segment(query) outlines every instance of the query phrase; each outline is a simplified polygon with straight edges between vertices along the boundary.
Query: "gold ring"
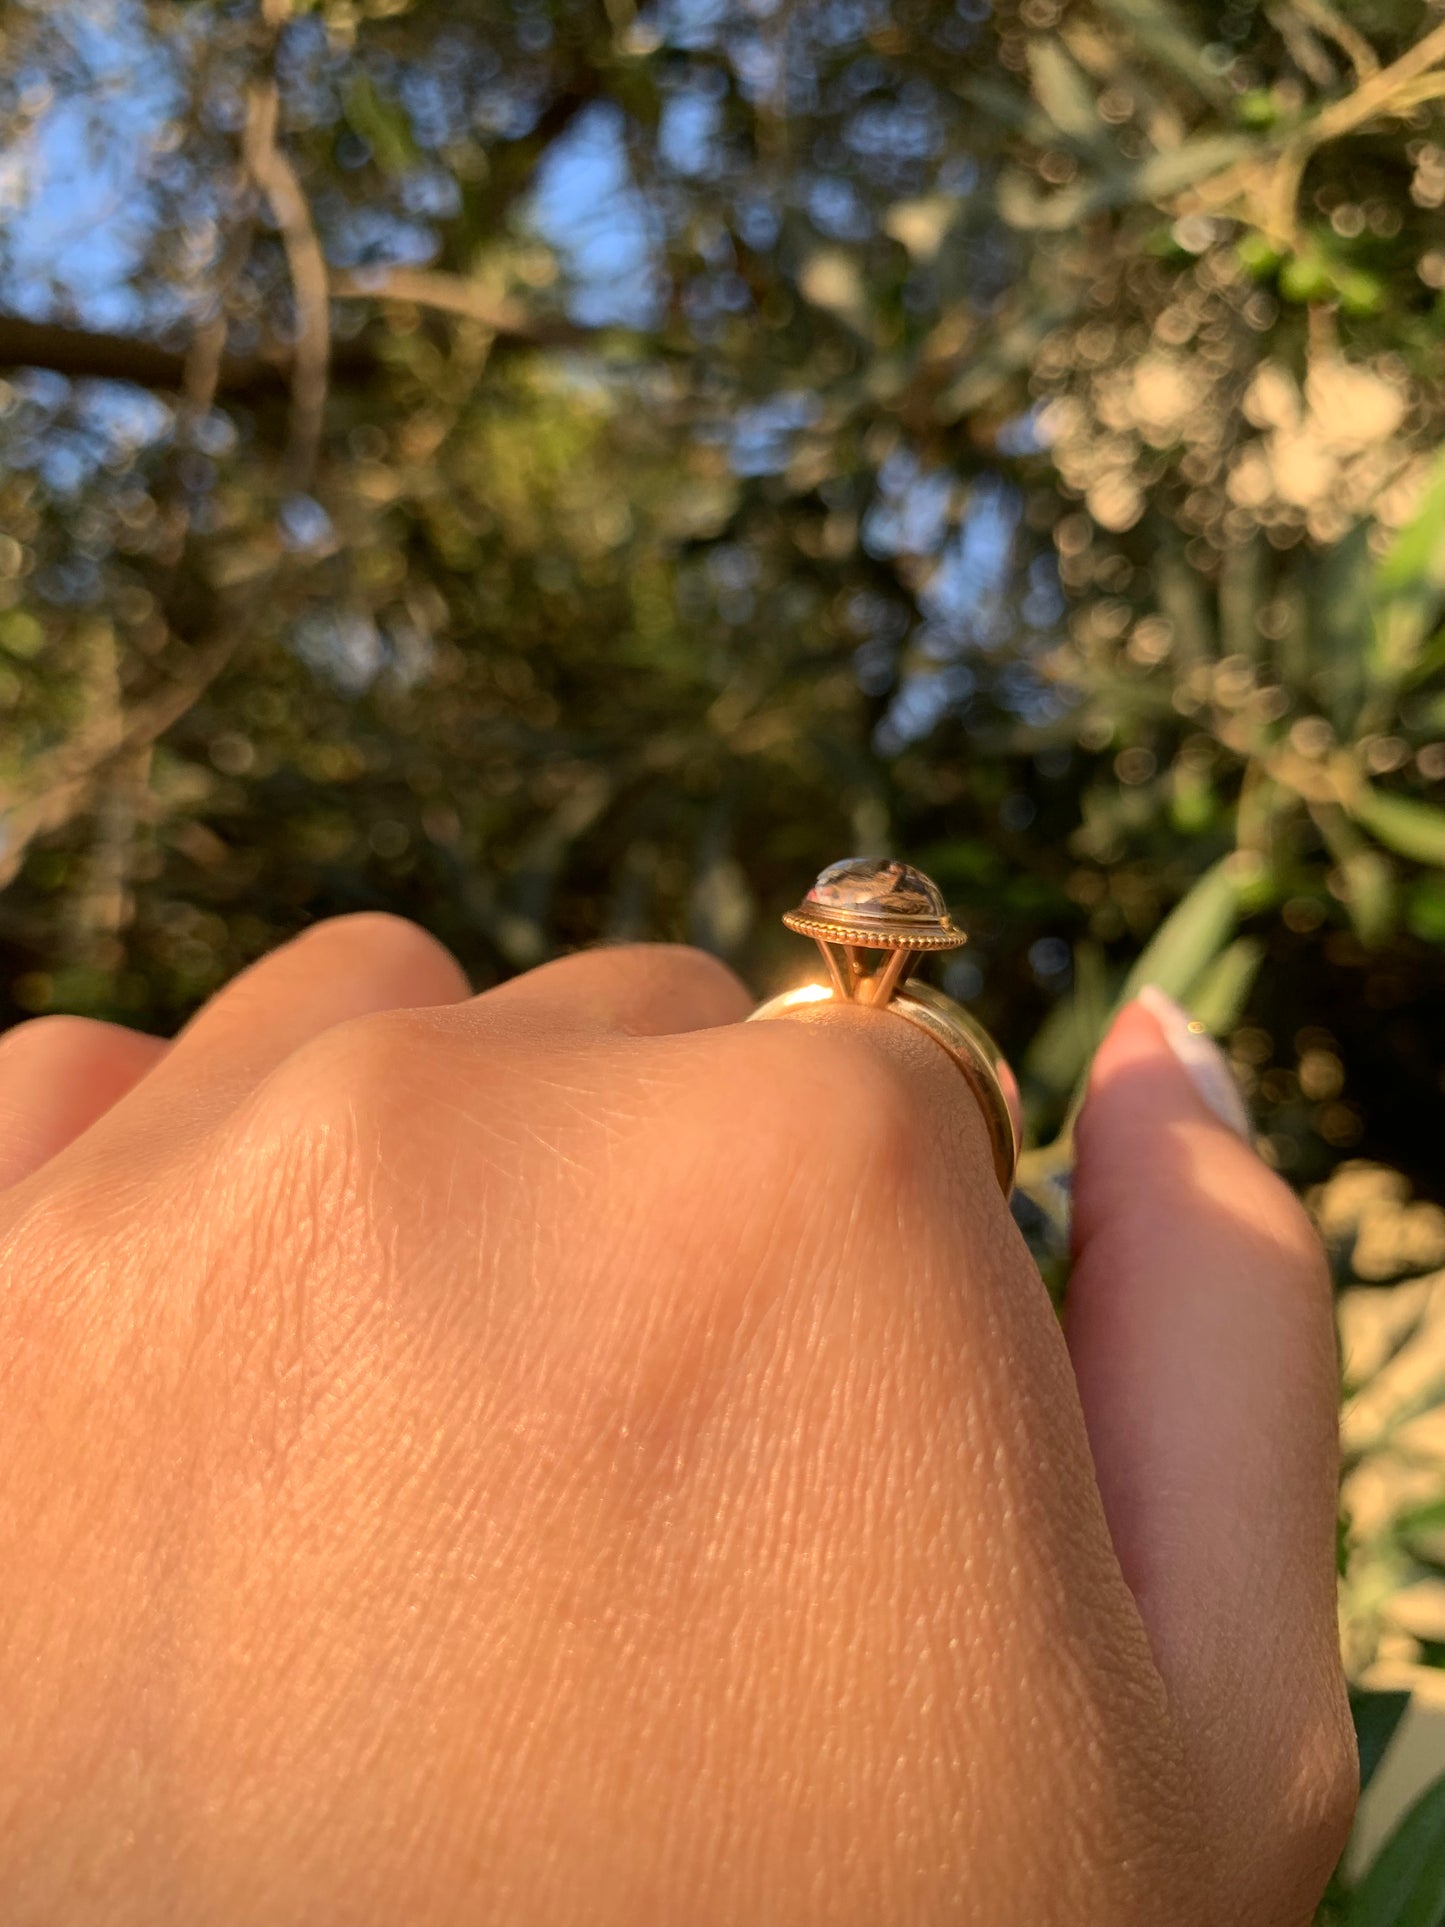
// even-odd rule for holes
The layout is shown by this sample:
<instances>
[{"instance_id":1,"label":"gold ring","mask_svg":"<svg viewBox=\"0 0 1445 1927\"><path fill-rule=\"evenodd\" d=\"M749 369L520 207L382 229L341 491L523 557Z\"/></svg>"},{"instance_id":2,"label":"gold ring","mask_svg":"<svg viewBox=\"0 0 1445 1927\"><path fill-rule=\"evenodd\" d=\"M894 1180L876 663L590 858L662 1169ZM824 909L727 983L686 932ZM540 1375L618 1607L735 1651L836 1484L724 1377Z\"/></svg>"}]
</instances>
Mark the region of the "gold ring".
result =
<instances>
[{"instance_id":1,"label":"gold ring","mask_svg":"<svg viewBox=\"0 0 1445 1927\"><path fill-rule=\"evenodd\" d=\"M925 954L959 948L968 938L952 921L939 888L919 870L896 861L847 859L824 870L801 904L782 918L786 927L816 939L828 968L829 983L804 985L767 1001L752 1013L751 1021L785 1018L820 1002L844 1002L888 1012L915 1025L951 1055L977 1099L987 1127L997 1175L1006 1198L1013 1189L1020 1147L1020 1099L1013 1073L988 1031L960 1005L932 986L907 981Z\"/></svg>"}]
</instances>

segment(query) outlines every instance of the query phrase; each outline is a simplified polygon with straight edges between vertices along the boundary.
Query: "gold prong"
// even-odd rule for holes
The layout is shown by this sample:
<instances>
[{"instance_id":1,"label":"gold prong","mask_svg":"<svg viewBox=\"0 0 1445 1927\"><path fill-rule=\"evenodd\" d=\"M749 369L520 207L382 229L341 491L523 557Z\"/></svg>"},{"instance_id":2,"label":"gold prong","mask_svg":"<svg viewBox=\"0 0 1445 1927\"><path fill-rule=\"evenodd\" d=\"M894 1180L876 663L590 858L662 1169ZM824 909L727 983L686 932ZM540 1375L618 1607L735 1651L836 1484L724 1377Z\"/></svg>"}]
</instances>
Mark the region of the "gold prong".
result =
<instances>
[{"instance_id":1,"label":"gold prong","mask_svg":"<svg viewBox=\"0 0 1445 1927\"><path fill-rule=\"evenodd\" d=\"M895 949L890 953L882 970L872 979L867 1000L876 1007L886 1007L904 976L908 953L901 949Z\"/></svg>"},{"instance_id":2,"label":"gold prong","mask_svg":"<svg viewBox=\"0 0 1445 1927\"><path fill-rule=\"evenodd\" d=\"M816 940L825 961L839 999L843 1001L851 1001L851 989L839 960L836 946L820 938Z\"/></svg>"}]
</instances>

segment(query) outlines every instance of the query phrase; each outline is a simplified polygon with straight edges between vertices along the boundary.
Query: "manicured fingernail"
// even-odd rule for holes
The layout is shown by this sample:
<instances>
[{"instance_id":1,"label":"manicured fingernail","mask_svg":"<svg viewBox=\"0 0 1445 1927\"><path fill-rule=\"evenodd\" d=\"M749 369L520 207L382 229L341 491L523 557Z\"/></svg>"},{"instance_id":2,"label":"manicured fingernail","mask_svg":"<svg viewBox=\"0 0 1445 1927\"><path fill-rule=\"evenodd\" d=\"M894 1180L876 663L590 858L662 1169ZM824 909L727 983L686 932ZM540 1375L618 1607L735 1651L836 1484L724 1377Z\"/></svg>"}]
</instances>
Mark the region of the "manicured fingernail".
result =
<instances>
[{"instance_id":1,"label":"manicured fingernail","mask_svg":"<svg viewBox=\"0 0 1445 1927\"><path fill-rule=\"evenodd\" d=\"M1209 1109L1248 1143L1253 1141L1253 1127L1246 1105L1224 1055L1203 1026L1163 991L1152 985L1141 989L1136 1000L1156 1019L1172 1051Z\"/></svg>"}]
</instances>

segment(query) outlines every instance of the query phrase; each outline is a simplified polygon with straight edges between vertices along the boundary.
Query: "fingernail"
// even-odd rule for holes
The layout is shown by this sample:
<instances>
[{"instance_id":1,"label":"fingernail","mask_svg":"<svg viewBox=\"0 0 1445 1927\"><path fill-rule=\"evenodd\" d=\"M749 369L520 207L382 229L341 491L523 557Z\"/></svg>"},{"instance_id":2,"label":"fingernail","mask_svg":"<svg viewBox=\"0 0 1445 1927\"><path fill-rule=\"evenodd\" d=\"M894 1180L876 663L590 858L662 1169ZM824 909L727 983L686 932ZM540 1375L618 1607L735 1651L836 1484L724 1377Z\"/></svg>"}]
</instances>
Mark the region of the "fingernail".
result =
<instances>
[{"instance_id":1,"label":"fingernail","mask_svg":"<svg viewBox=\"0 0 1445 1927\"><path fill-rule=\"evenodd\" d=\"M1148 985L1139 992L1136 1001L1153 1015L1172 1051L1209 1109L1247 1143L1253 1141L1252 1121L1226 1058L1202 1024L1191 1018L1183 1008L1156 986Z\"/></svg>"}]
</instances>

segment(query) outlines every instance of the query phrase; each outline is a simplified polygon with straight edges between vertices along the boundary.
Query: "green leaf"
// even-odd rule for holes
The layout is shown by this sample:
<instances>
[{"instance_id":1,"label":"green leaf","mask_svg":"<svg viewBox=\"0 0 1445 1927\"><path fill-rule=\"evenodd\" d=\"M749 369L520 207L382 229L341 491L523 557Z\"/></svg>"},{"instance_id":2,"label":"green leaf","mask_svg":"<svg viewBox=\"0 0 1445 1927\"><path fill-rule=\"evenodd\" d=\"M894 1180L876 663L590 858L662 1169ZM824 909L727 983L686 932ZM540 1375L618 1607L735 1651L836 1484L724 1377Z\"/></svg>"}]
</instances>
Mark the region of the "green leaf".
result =
<instances>
[{"instance_id":1,"label":"green leaf","mask_svg":"<svg viewBox=\"0 0 1445 1927\"><path fill-rule=\"evenodd\" d=\"M1386 858L1368 844L1342 810L1333 806L1319 806L1311 813L1343 877L1345 905L1356 933L1365 947L1376 948L1394 928L1397 915L1394 871Z\"/></svg>"},{"instance_id":2,"label":"green leaf","mask_svg":"<svg viewBox=\"0 0 1445 1927\"><path fill-rule=\"evenodd\" d=\"M1258 231L1250 230L1241 236L1236 251L1241 264L1251 276L1261 280L1268 280L1278 273L1283 258L1278 248Z\"/></svg>"},{"instance_id":3,"label":"green leaf","mask_svg":"<svg viewBox=\"0 0 1445 1927\"><path fill-rule=\"evenodd\" d=\"M1346 1908L1342 1927L1440 1927L1445 1917L1445 1779L1440 1779L1420 1797L1379 1852Z\"/></svg>"},{"instance_id":4,"label":"green leaf","mask_svg":"<svg viewBox=\"0 0 1445 1927\"><path fill-rule=\"evenodd\" d=\"M1327 553L1315 579L1312 601L1312 662L1314 688L1342 741L1351 738L1364 689L1364 670L1374 631L1374 560L1369 544L1370 528L1362 522Z\"/></svg>"},{"instance_id":5,"label":"green leaf","mask_svg":"<svg viewBox=\"0 0 1445 1927\"><path fill-rule=\"evenodd\" d=\"M1403 1536L1440 1531L1445 1528L1445 1497L1407 1508L1396 1516L1393 1527L1396 1533Z\"/></svg>"},{"instance_id":6,"label":"green leaf","mask_svg":"<svg viewBox=\"0 0 1445 1927\"><path fill-rule=\"evenodd\" d=\"M1238 1023L1264 958L1264 945L1255 938L1240 938L1228 946L1197 982L1189 994L1188 1005L1191 1014L1215 1036L1226 1034Z\"/></svg>"},{"instance_id":7,"label":"green leaf","mask_svg":"<svg viewBox=\"0 0 1445 1927\"><path fill-rule=\"evenodd\" d=\"M1355 819L1381 843L1398 854L1424 864L1445 867L1445 812L1421 801L1384 792L1363 784L1349 799L1349 809Z\"/></svg>"},{"instance_id":8,"label":"green leaf","mask_svg":"<svg viewBox=\"0 0 1445 1927\"><path fill-rule=\"evenodd\" d=\"M1054 193L1038 193L1031 175L1010 169L1001 176L996 193L997 210L1009 225L1023 232L1062 232L1088 217L1107 210L1164 201L1198 181L1219 172L1254 151L1257 143L1235 136L1205 136L1155 154L1133 168L1109 163L1092 178L1086 177Z\"/></svg>"},{"instance_id":9,"label":"green leaf","mask_svg":"<svg viewBox=\"0 0 1445 1927\"><path fill-rule=\"evenodd\" d=\"M1295 252L1284 261L1279 274L1278 288L1284 299L1304 305L1324 301L1337 302L1346 313L1363 315L1378 312L1386 289L1378 276L1342 257L1326 236L1315 234L1306 237Z\"/></svg>"},{"instance_id":10,"label":"green leaf","mask_svg":"<svg viewBox=\"0 0 1445 1927\"><path fill-rule=\"evenodd\" d=\"M1224 653L1255 659L1261 654L1263 640L1258 619L1264 600L1264 546L1256 536L1247 542L1228 548L1221 559L1217 592L1220 641Z\"/></svg>"},{"instance_id":11,"label":"green leaf","mask_svg":"<svg viewBox=\"0 0 1445 1927\"><path fill-rule=\"evenodd\" d=\"M1171 824L1184 836L1197 837L1207 830L1220 813L1219 801L1208 772L1181 758L1170 772L1169 787L1169 807Z\"/></svg>"},{"instance_id":12,"label":"green leaf","mask_svg":"<svg viewBox=\"0 0 1445 1927\"><path fill-rule=\"evenodd\" d=\"M1037 37L1028 42L1028 59L1035 95L1060 135L1089 151L1112 155L1113 147L1097 108L1094 93L1083 73L1057 39Z\"/></svg>"},{"instance_id":13,"label":"green leaf","mask_svg":"<svg viewBox=\"0 0 1445 1927\"><path fill-rule=\"evenodd\" d=\"M1341 308L1344 313L1357 316L1371 315L1379 312L1385 299L1386 287L1380 277L1363 269L1346 268L1336 270L1335 283Z\"/></svg>"},{"instance_id":14,"label":"green leaf","mask_svg":"<svg viewBox=\"0 0 1445 1927\"><path fill-rule=\"evenodd\" d=\"M1405 919L1411 932L1425 942L1445 945L1445 880L1433 877L1421 878L1410 892Z\"/></svg>"},{"instance_id":15,"label":"green leaf","mask_svg":"<svg viewBox=\"0 0 1445 1927\"><path fill-rule=\"evenodd\" d=\"M988 74L964 77L958 84L958 94L989 118L1013 129L1038 145L1047 145L1053 132L1049 119L1029 96Z\"/></svg>"},{"instance_id":16,"label":"green leaf","mask_svg":"<svg viewBox=\"0 0 1445 1927\"><path fill-rule=\"evenodd\" d=\"M1307 304L1328 300L1336 291L1336 282L1323 253L1313 246L1304 246L1283 262L1279 275L1279 290L1286 300L1299 304Z\"/></svg>"},{"instance_id":17,"label":"green leaf","mask_svg":"<svg viewBox=\"0 0 1445 1927\"><path fill-rule=\"evenodd\" d=\"M1374 573L1378 610L1375 657L1376 680L1390 685L1411 668L1421 648L1438 626L1445 603L1445 456L1438 457L1430 481L1414 517L1402 528Z\"/></svg>"},{"instance_id":18,"label":"green leaf","mask_svg":"<svg viewBox=\"0 0 1445 1927\"><path fill-rule=\"evenodd\" d=\"M1348 893L1346 906L1354 929L1362 944L1371 949L1380 946L1394 929L1397 917L1394 873L1386 859L1367 848L1351 852L1342 865Z\"/></svg>"},{"instance_id":19,"label":"green leaf","mask_svg":"<svg viewBox=\"0 0 1445 1927\"><path fill-rule=\"evenodd\" d=\"M1119 1002L1125 1002L1150 983L1182 1003L1222 952L1232 936L1239 914L1243 871L1237 854L1231 854L1204 873L1161 925L1127 976Z\"/></svg>"},{"instance_id":20,"label":"green leaf","mask_svg":"<svg viewBox=\"0 0 1445 1927\"><path fill-rule=\"evenodd\" d=\"M1445 691L1437 694L1423 694L1411 703L1410 724L1423 735L1437 735L1445 730ZM1445 633L1441 633L1427 648L1410 672L1409 681L1416 684L1428 677L1432 678L1445 668Z\"/></svg>"},{"instance_id":21,"label":"green leaf","mask_svg":"<svg viewBox=\"0 0 1445 1927\"><path fill-rule=\"evenodd\" d=\"M1351 1687L1350 1704L1354 1722L1359 1756L1361 1790L1369 1786L1412 1696L1404 1690L1375 1691Z\"/></svg>"},{"instance_id":22,"label":"green leaf","mask_svg":"<svg viewBox=\"0 0 1445 1927\"><path fill-rule=\"evenodd\" d=\"M1438 593L1445 594L1445 451L1438 457L1420 505L1412 519L1401 528L1376 570L1377 587L1387 596L1411 590L1423 581Z\"/></svg>"},{"instance_id":23,"label":"green leaf","mask_svg":"<svg viewBox=\"0 0 1445 1927\"><path fill-rule=\"evenodd\" d=\"M25 610L17 609L0 616L0 649L26 661L38 655L45 642L45 630L35 616Z\"/></svg>"},{"instance_id":24,"label":"green leaf","mask_svg":"<svg viewBox=\"0 0 1445 1927\"><path fill-rule=\"evenodd\" d=\"M1131 173L1127 181L1128 193L1111 199L1110 204L1139 200L1155 201L1168 197L1256 151L1257 143L1244 137L1232 136L1203 136L1152 156Z\"/></svg>"},{"instance_id":25,"label":"green leaf","mask_svg":"<svg viewBox=\"0 0 1445 1927\"><path fill-rule=\"evenodd\" d=\"M1239 852L1233 852L1202 875L1162 923L1130 971L1105 1020L1097 1024L1096 1043L1106 1027L1107 1019L1146 985L1153 985L1188 1007L1192 991L1201 984L1228 944L1247 896L1259 893L1261 880L1257 864ZM1088 1064L1084 1064L1074 1088L1060 1139L1067 1140L1086 1096Z\"/></svg>"},{"instance_id":26,"label":"green leaf","mask_svg":"<svg viewBox=\"0 0 1445 1927\"><path fill-rule=\"evenodd\" d=\"M1227 110L1232 106L1232 93L1223 78L1206 62L1203 46L1165 0L1100 0L1101 10L1112 17L1136 43L1161 66L1186 82L1194 91L1220 109Z\"/></svg>"},{"instance_id":27,"label":"green leaf","mask_svg":"<svg viewBox=\"0 0 1445 1927\"><path fill-rule=\"evenodd\" d=\"M1241 95L1236 102L1236 113L1242 125L1262 131L1273 127L1280 119L1280 105L1273 92L1266 88L1254 88Z\"/></svg>"},{"instance_id":28,"label":"green leaf","mask_svg":"<svg viewBox=\"0 0 1445 1927\"><path fill-rule=\"evenodd\" d=\"M1076 225L1096 209L1098 184L1086 179L1056 193L1039 193L1031 174L1009 167L999 177L995 198L999 214L1008 225L1022 232L1061 232Z\"/></svg>"},{"instance_id":29,"label":"green leaf","mask_svg":"<svg viewBox=\"0 0 1445 1927\"><path fill-rule=\"evenodd\" d=\"M1172 625L1174 640L1172 660L1183 668L1209 660L1217 654L1216 641L1210 608L1203 592L1198 572L1189 565L1181 545L1169 530L1163 539L1154 561L1156 593L1160 610Z\"/></svg>"},{"instance_id":30,"label":"green leaf","mask_svg":"<svg viewBox=\"0 0 1445 1927\"><path fill-rule=\"evenodd\" d=\"M1111 1002L1103 957L1097 945L1085 942L1075 949L1073 982L1070 993L1058 1002L1033 1037L1022 1059L1022 1069L1028 1082L1040 1085L1057 1098L1070 1091L1101 1039L1108 1020Z\"/></svg>"},{"instance_id":31,"label":"green leaf","mask_svg":"<svg viewBox=\"0 0 1445 1927\"><path fill-rule=\"evenodd\" d=\"M408 118L404 110L394 103L384 100L366 73L359 70L353 74L346 88L343 111L350 126L367 144L382 171L393 176L406 173L416 166L418 157Z\"/></svg>"}]
</instances>

